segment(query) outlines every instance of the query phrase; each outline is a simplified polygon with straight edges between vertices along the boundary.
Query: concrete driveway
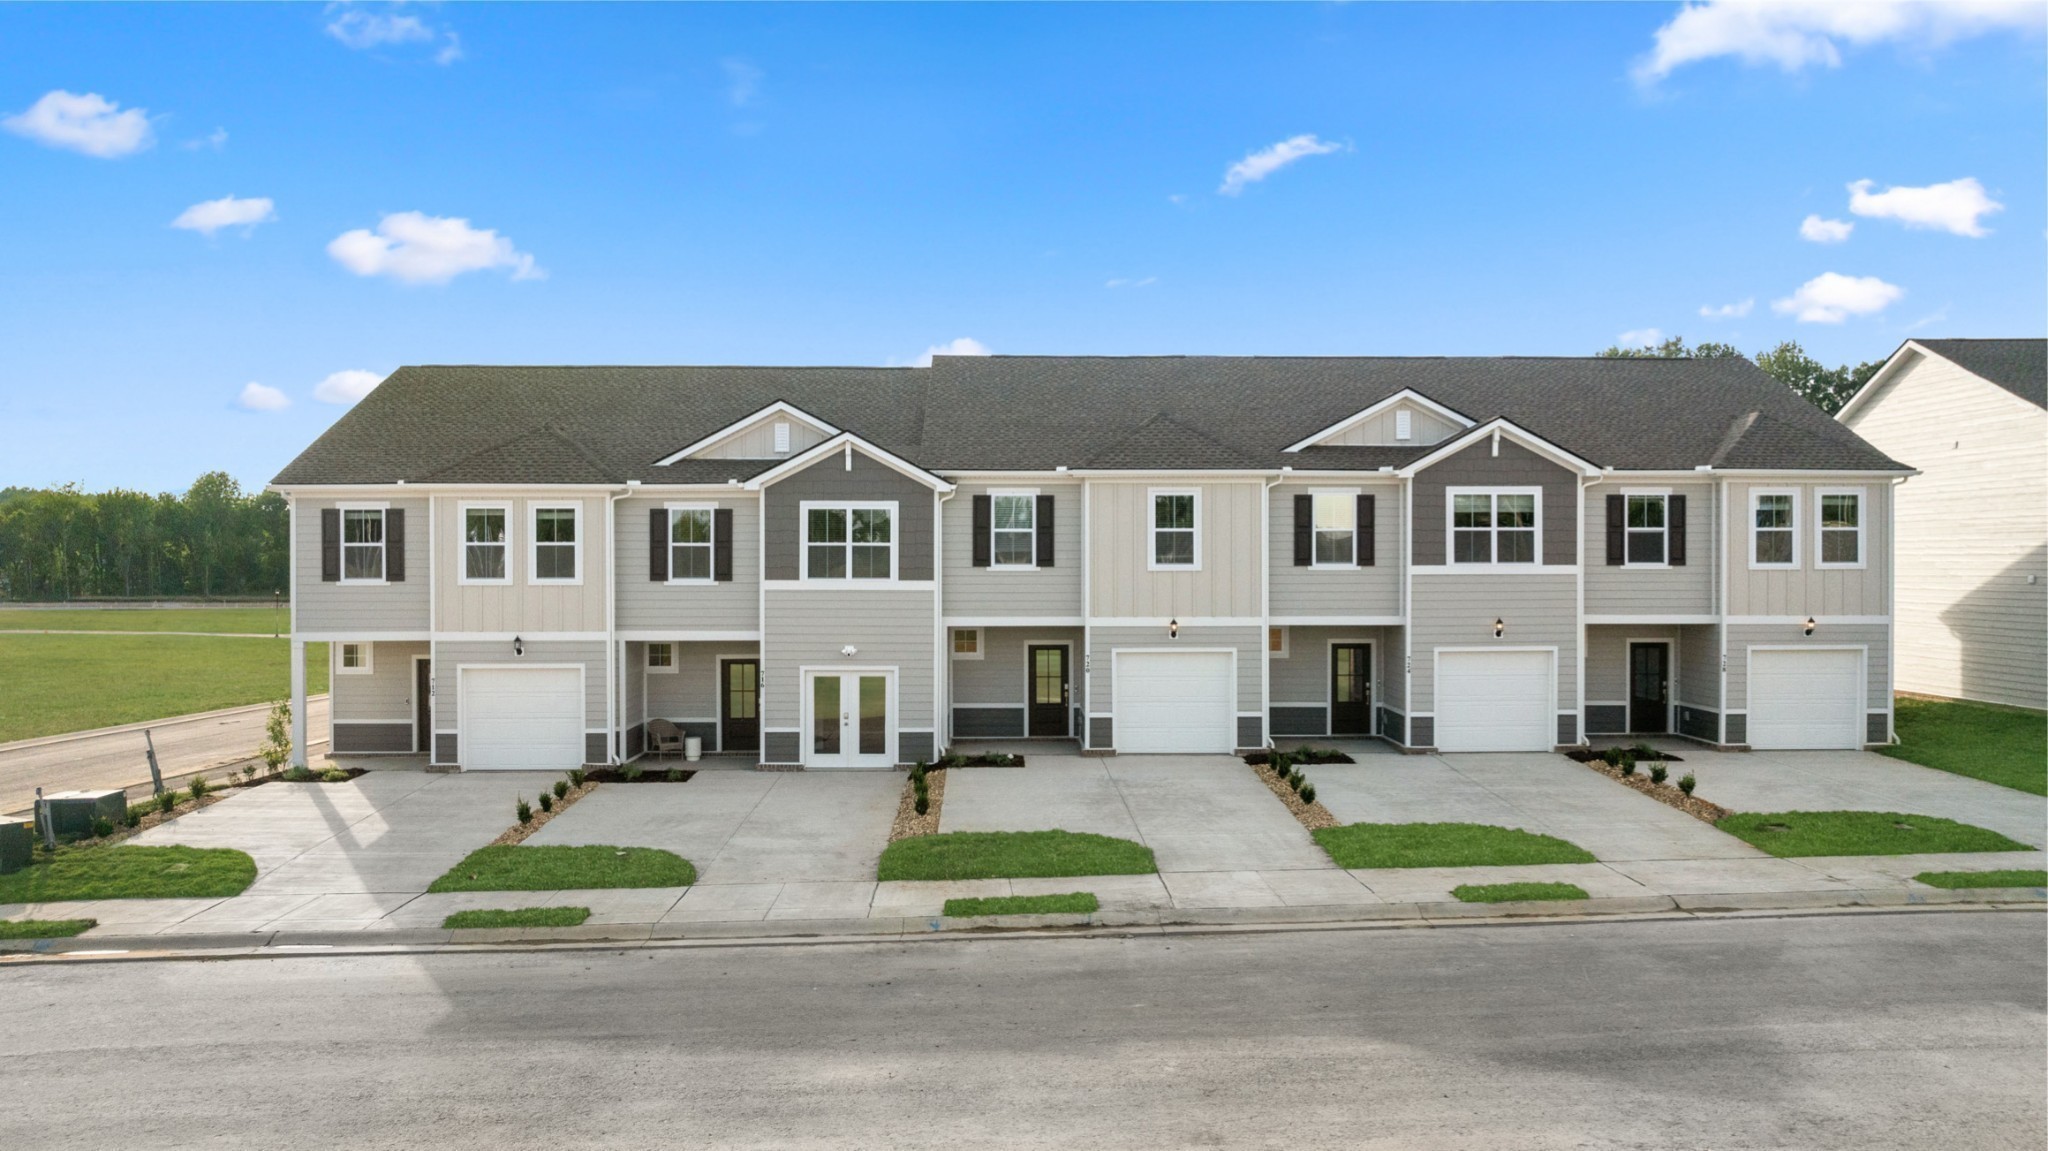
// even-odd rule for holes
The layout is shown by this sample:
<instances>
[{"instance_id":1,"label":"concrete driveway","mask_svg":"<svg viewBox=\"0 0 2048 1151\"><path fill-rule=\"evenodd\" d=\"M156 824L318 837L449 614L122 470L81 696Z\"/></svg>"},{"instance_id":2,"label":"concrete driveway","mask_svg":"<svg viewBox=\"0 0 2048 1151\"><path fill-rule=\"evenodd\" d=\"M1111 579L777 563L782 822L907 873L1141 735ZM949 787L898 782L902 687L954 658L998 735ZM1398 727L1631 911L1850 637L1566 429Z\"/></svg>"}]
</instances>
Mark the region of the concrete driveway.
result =
<instances>
[{"instance_id":1,"label":"concrete driveway","mask_svg":"<svg viewBox=\"0 0 2048 1151\"><path fill-rule=\"evenodd\" d=\"M1990 829L2037 847L2048 846L2048 798L1864 751L1779 751L1736 753L1680 750L1697 772L1699 795L1732 810L1766 812L1796 810L1875 810L1937 816Z\"/></svg>"}]
</instances>

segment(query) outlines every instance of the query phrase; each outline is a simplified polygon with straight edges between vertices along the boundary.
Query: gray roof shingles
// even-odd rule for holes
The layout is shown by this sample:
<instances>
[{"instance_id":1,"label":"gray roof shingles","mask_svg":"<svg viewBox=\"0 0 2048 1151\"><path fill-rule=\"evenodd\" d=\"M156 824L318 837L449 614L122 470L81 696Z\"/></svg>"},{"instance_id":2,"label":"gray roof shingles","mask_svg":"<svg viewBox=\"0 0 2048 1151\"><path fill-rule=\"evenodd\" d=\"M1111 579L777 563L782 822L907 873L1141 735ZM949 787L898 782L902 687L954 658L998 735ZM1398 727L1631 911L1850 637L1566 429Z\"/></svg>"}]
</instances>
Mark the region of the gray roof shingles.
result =
<instances>
[{"instance_id":1,"label":"gray roof shingles","mask_svg":"<svg viewBox=\"0 0 2048 1151\"><path fill-rule=\"evenodd\" d=\"M2039 407L2048 408L2048 339L1956 339L1915 339L1918 344Z\"/></svg>"},{"instance_id":2,"label":"gray roof shingles","mask_svg":"<svg viewBox=\"0 0 2048 1151\"><path fill-rule=\"evenodd\" d=\"M1369 469L1406 464L1426 448L1284 448L1407 387L1480 423L1502 416L1594 464L1622 469L1688 469L1711 461L1734 468L1905 470L1744 360L1545 358L1032 357L938 357L931 368L624 367L420 366L398 370L287 466L274 481L279 486L331 484L713 482L748 478L775 465L771 460L688 460L662 467L655 461L781 400L930 470L1171 469Z\"/></svg>"}]
</instances>

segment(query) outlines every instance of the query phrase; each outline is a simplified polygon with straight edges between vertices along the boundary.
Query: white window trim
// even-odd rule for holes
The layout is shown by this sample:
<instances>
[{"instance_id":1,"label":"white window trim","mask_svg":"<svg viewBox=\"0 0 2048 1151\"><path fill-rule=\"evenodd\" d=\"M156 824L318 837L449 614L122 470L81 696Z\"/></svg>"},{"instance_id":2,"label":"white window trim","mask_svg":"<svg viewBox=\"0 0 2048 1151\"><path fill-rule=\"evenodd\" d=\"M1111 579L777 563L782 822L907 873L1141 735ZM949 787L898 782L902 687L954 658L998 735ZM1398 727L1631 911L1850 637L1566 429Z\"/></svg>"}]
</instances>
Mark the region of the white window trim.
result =
<instances>
[{"instance_id":1,"label":"white window trim","mask_svg":"<svg viewBox=\"0 0 2048 1151\"><path fill-rule=\"evenodd\" d=\"M1545 571L1543 488L1539 486L1481 486L1446 486L1444 498L1444 565L1449 570ZM1488 533L1493 536L1490 554L1496 558L1484 563L1459 561L1455 559L1455 498L1461 495L1528 495L1533 497L1533 519L1534 541L1532 562L1498 562L1498 498L1490 506Z\"/></svg>"},{"instance_id":2,"label":"white window trim","mask_svg":"<svg viewBox=\"0 0 2048 1151\"><path fill-rule=\"evenodd\" d=\"M1746 560L1750 570L1791 570L1799 568L1801 556L1799 523L1800 505L1799 490L1791 488L1751 488L1747 502L1748 512L1747 551ZM1761 496L1789 496L1792 520L1787 529L1791 543L1791 559L1787 562L1760 562L1757 558L1757 540L1758 534L1757 517Z\"/></svg>"},{"instance_id":3,"label":"white window trim","mask_svg":"<svg viewBox=\"0 0 2048 1151\"><path fill-rule=\"evenodd\" d=\"M345 641L334 644L334 675L374 675L374 643L370 641ZM360 649L362 657L361 667L347 667L342 649L353 646Z\"/></svg>"},{"instance_id":4,"label":"white window trim","mask_svg":"<svg viewBox=\"0 0 2048 1151\"><path fill-rule=\"evenodd\" d=\"M1315 488L1310 490L1311 500L1311 562L1309 566L1313 570L1357 571L1360 542L1357 512L1357 497L1362 493L1360 489ZM1346 496L1350 502L1352 549L1352 559L1348 562L1324 562L1317 558L1316 538L1319 533L1314 523L1314 499L1322 496Z\"/></svg>"},{"instance_id":5,"label":"white window trim","mask_svg":"<svg viewBox=\"0 0 2048 1151\"><path fill-rule=\"evenodd\" d=\"M1196 488L1148 488L1145 504L1148 527L1146 538L1147 570L1159 572L1198 572L1202 570L1203 540L1201 491ZM1183 496L1192 497L1192 563L1159 563L1156 537L1161 529L1157 525L1156 504L1159 496Z\"/></svg>"},{"instance_id":6,"label":"white window trim","mask_svg":"<svg viewBox=\"0 0 2048 1151\"><path fill-rule=\"evenodd\" d=\"M1267 650L1271 658L1280 659L1291 658L1291 629L1285 625L1268 625ZM1280 645L1277 649L1272 647L1272 633L1276 631L1279 633Z\"/></svg>"},{"instance_id":7,"label":"white window trim","mask_svg":"<svg viewBox=\"0 0 2048 1151\"><path fill-rule=\"evenodd\" d=\"M988 492L991 500L990 554L990 569L1015 571L1036 570L1040 567L1039 558L1036 551L1037 539L1036 501L1040 491L1036 489L993 489ZM996 559L994 516L993 511L994 501L1004 497L1022 497L1030 499L1032 526L1029 531L1032 541L1032 560L1028 563L1003 563Z\"/></svg>"},{"instance_id":8,"label":"white window trim","mask_svg":"<svg viewBox=\"0 0 2048 1151\"><path fill-rule=\"evenodd\" d=\"M339 583L358 586L379 586L389 583L389 542L388 533L390 504L378 502L347 502L334 505L342 513L339 528L340 563ZM381 570L383 574L376 578L348 577L347 551L350 546L364 547L369 545L351 545L346 542L346 525L347 513L353 511L376 511L380 513L380 541L377 546L382 556Z\"/></svg>"},{"instance_id":9,"label":"white window trim","mask_svg":"<svg viewBox=\"0 0 2048 1151\"><path fill-rule=\"evenodd\" d=\"M679 656L678 645L671 641L650 641L646 646L647 650L642 662L645 672L652 675L667 674L676 674L679 669ZM658 665L651 662L653 648L664 647L669 650L670 661L666 666Z\"/></svg>"},{"instance_id":10,"label":"white window trim","mask_svg":"<svg viewBox=\"0 0 2048 1151\"><path fill-rule=\"evenodd\" d=\"M961 661L977 661L984 659L986 648L986 637L984 629L976 627L950 628L948 639L948 650L952 660ZM975 635L975 650L970 653L962 653L953 647L955 637L962 633L971 633Z\"/></svg>"},{"instance_id":11,"label":"white window trim","mask_svg":"<svg viewBox=\"0 0 2048 1151\"><path fill-rule=\"evenodd\" d=\"M841 586L888 586L899 582L903 524L899 501L856 500L836 501L800 501L799 562L799 583ZM851 511L885 509L889 512L891 528L889 545L890 567L888 578L859 578L851 575ZM812 510L842 510L848 512L848 541L840 546L846 549L848 575L843 577L814 577L810 575L808 559L811 542L807 534Z\"/></svg>"},{"instance_id":12,"label":"white window trim","mask_svg":"<svg viewBox=\"0 0 2048 1151\"><path fill-rule=\"evenodd\" d=\"M502 586L514 583L515 518L511 504L504 502L476 501L458 502L457 529L456 533L458 550L456 569L458 584L470 586ZM500 578L470 578L467 574L467 552L471 545L467 538L467 515L472 510L494 510L503 513L505 528L505 538L502 545L505 553L504 576Z\"/></svg>"},{"instance_id":13,"label":"white window trim","mask_svg":"<svg viewBox=\"0 0 2048 1151\"><path fill-rule=\"evenodd\" d=\"M694 503L671 503L666 505L668 529L668 536L664 545L669 549L665 568L669 572L668 585L704 585L716 582L717 531L716 504L699 502ZM711 516L710 538L707 542L711 558L708 573L704 578L675 576L674 541L674 530L677 512L709 512Z\"/></svg>"},{"instance_id":14,"label":"white window trim","mask_svg":"<svg viewBox=\"0 0 2048 1151\"><path fill-rule=\"evenodd\" d=\"M1867 489L1859 487L1816 488L1814 493L1813 514L1813 548L1814 566L1819 569L1840 570L1864 569L1867 565L1867 531L1870 503ZM1854 530L1857 538L1857 559L1853 562L1829 562L1825 560L1824 535L1826 531L1848 531L1843 528L1825 528L1822 512L1823 501L1826 496L1854 496L1857 500L1857 525Z\"/></svg>"},{"instance_id":15,"label":"white window trim","mask_svg":"<svg viewBox=\"0 0 2048 1151\"><path fill-rule=\"evenodd\" d=\"M580 585L583 581L584 571L583 557L586 533L584 507L580 502L553 502L535 501L528 504L529 540L528 584L533 585L564 586ZM572 578L543 578L538 573L538 548L543 545L539 539L538 518L541 511L571 510L573 514L575 535L573 561L576 575ZM560 546L552 543L546 546Z\"/></svg>"},{"instance_id":16,"label":"white window trim","mask_svg":"<svg viewBox=\"0 0 2048 1151\"><path fill-rule=\"evenodd\" d=\"M1623 516L1623 567L1628 568L1656 570L1670 568L1671 534L1670 515L1672 493L1667 489L1624 489L1621 493L1624 499ZM1628 515L1628 499L1646 497L1662 499L1664 507L1664 527L1660 529L1636 529L1629 526ZM1629 535L1634 534L1652 534L1659 530L1664 537L1664 561L1651 563L1634 561L1629 558Z\"/></svg>"}]
</instances>

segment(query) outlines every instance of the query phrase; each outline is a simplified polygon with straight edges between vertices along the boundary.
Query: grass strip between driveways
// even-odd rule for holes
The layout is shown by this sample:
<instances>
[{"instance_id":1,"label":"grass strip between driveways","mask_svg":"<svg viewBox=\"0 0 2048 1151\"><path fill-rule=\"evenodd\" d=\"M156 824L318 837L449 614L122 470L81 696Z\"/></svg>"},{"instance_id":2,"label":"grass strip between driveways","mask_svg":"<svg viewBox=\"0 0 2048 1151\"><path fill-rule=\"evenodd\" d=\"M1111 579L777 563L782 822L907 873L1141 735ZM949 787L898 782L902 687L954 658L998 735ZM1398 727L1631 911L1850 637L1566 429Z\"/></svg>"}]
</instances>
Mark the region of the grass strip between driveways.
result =
<instances>
[{"instance_id":1,"label":"grass strip between driveways","mask_svg":"<svg viewBox=\"0 0 2048 1151\"><path fill-rule=\"evenodd\" d=\"M1894 724L1900 743L1878 749L1880 754L2038 795L2048 795L2048 718L2042 712L1965 702L1897 698Z\"/></svg>"},{"instance_id":2,"label":"grass strip between driveways","mask_svg":"<svg viewBox=\"0 0 2048 1151\"><path fill-rule=\"evenodd\" d=\"M1151 849L1132 841L1093 834L1055 830L1026 832L955 832L909 838L890 843L881 856L878 872L879 880L950 880L1138 874L1156 874L1157 866Z\"/></svg>"},{"instance_id":3,"label":"grass strip between driveways","mask_svg":"<svg viewBox=\"0 0 2048 1151\"><path fill-rule=\"evenodd\" d=\"M1991 830L1937 817L1891 812L1851 811L1736 813L1719 821L1715 827L1777 857L1795 857L1920 854L2035 850Z\"/></svg>"},{"instance_id":4,"label":"grass strip between driveways","mask_svg":"<svg viewBox=\"0 0 2048 1151\"><path fill-rule=\"evenodd\" d=\"M1529 901L1582 900L1589 898L1588 893L1575 884L1550 882L1515 882L1489 885L1461 885L1453 889L1454 898L1464 902L1491 903Z\"/></svg>"},{"instance_id":5,"label":"grass strip between driveways","mask_svg":"<svg viewBox=\"0 0 2048 1151\"><path fill-rule=\"evenodd\" d=\"M2048 870L2023 870L2008 870L1922 872L1913 877L1917 882L1943 889L2014 888L2048 888Z\"/></svg>"},{"instance_id":6,"label":"grass strip between driveways","mask_svg":"<svg viewBox=\"0 0 2048 1151\"><path fill-rule=\"evenodd\" d=\"M88 919L0 921L0 939L30 939L59 938L75 936L97 925L97 920Z\"/></svg>"},{"instance_id":7,"label":"grass strip between driveways","mask_svg":"<svg viewBox=\"0 0 2048 1151\"><path fill-rule=\"evenodd\" d=\"M1596 862L1592 854L1563 839L1510 828L1468 823L1423 823L1389 824L1356 823L1312 831L1312 836L1340 867L1350 869L1435 867L1498 866Z\"/></svg>"},{"instance_id":8,"label":"grass strip between driveways","mask_svg":"<svg viewBox=\"0 0 2048 1151\"><path fill-rule=\"evenodd\" d=\"M577 846L489 845L470 854L429 886L430 893L485 891L528 891L689 886L695 882L696 870L690 862L669 851L647 848L624 848L607 845Z\"/></svg>"},{"instance_id":9,"label":"grass strip between driveways","mask_svg":"<svg viewBox=\"0 0 2048 1151\"><path fill-rule=\"evenodd\" d=\"M949 917L970 917L1025 914L1089 914L1099 910L1099 900L1092 892L976 898L958 898L946 900L942 913Z\"/></svg>"},{"instance_id":10,"label":"grass strip between driveways","mask_svg":"<svg viewBox=\"0 0 2048 1151\"><path fill-rule=\"evenodd\" d=\"M224 898L240 894L256 879L257 869L252 857L237 849L179 846L96 845L59 848L53 857L8 875L0 875L0 904L126 898Z\"/></svg>"},{"instance_id":11,"label":"grass strip between driveways","mask_svg":"<svg viewBox=\"0 0 2048 1151\"><path fill-rule=\"evenodd\" d=\"M563 906L510 909L483 909L459 911L446 917L441 925L446 929L476 929L580 926L591 914L588 908Z\"/></svg>"}]
</instances>

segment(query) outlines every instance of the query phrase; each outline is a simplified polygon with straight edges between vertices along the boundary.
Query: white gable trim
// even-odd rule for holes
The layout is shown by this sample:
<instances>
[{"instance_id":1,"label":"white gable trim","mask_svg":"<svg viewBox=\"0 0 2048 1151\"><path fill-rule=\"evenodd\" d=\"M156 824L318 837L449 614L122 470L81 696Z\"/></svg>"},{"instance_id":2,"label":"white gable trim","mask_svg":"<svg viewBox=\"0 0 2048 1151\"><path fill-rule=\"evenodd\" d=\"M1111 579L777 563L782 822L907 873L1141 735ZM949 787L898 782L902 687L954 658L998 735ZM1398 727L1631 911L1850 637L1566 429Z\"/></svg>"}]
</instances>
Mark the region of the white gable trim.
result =
<instances>
[{"instance_id":1,"label":"white gable trim","mask_svg":"<svg viewBox=\"0 0 2048 1151\"><path fill-rule=\"evenodd\" d=\"M757 491L796 471L806 468L835 452L857 450L898 472L940 492L954 492L955 485L865 440L851 432L841 432L833 437L758 475L744 484L745 489Z\"/></svg>"},{"instance_id":2,"label":"white gable trim","mask_svg":"<svg viewBox=\"0 0 2048 1151\"><path fill-rule=\"evenodd\" d=\"M1543 439L1502 417L1473 428L1464 435L1445 442L1436 450L1394 472L1401 478L1410 478L1428 467L1494 435L1508 439L1584 476L1597 477L1603 473L1597 466Z\"/></svg>"},{"instance_id":3,"label":"white gable trim","mask_svg":"<svg viewBox=\"0 0 2048 1151\"><path fill-rule=\"evenodd\" d=\"M806 424L823 436L829 437L839 434L840 429L786 402L780 401L753 413L657 461L655 466L667 466L689 457L765 420L778 415Z\"/></svg>"},{"instance_id":4,"label":"white gable trim","mask_svg":"<svg viewBox=\"0 0 2048 1151\"><path fill-rule=\"evenodd\" d=\"M1923 357L1931 357L1942 359L1944 363L1954 363L1912 340L1907 340L1888 358L1886 362L1844 405L1836 414L1835 419L1845 424L1850 423L1850 417L1857 412L1902 368L1909 358L1908 353Z\"/></svg>"},{"instance_id":5,"label":"white gable trim","mask_svg":"<svg viewBox=\"0 0 2048 1151\"><path fill-rule=\"evenodd\" d=\"M1436 402L1411 389L1404 389L1341 421L1314 433L1306 438L1285 448L1285 452L1297 452L1343 432L1402 403L1412 404L1467 429L1473 427L1474 421L1465 415Z\"/></svg>"}]
</instances>

